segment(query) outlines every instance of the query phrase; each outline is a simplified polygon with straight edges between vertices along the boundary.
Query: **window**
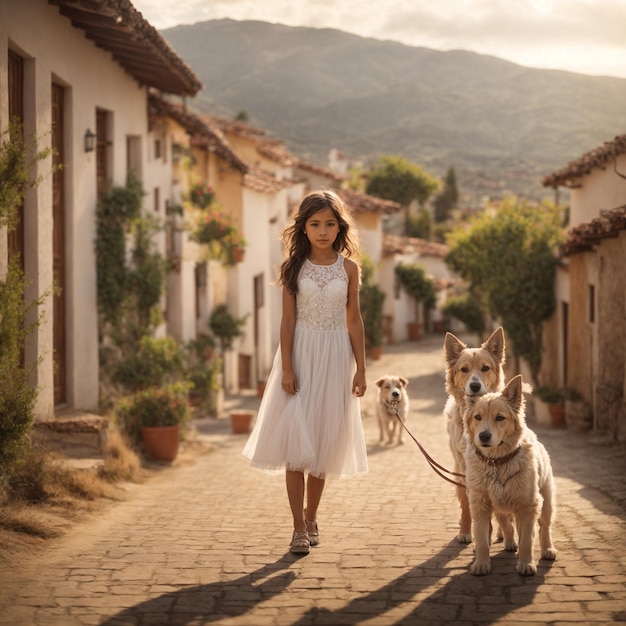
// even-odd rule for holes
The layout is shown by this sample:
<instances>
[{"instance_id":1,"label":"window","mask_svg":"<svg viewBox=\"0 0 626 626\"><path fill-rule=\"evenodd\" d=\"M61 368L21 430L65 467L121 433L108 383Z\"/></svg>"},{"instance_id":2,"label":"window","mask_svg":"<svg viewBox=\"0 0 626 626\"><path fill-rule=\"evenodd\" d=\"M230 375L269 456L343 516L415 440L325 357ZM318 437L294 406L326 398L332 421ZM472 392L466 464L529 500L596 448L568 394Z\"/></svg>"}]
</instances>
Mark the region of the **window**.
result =
<instances>
[{"instance_id":1,"label":"window","mask_svg":"<svg viewBox=\"0 0 626 626\"><path fill-rule=\"evenodd\" d=\"M588 291L589 295L588 299L589 301L589 323L595 323L595 285L589 285Z\"/></svg>"}]
</instances>

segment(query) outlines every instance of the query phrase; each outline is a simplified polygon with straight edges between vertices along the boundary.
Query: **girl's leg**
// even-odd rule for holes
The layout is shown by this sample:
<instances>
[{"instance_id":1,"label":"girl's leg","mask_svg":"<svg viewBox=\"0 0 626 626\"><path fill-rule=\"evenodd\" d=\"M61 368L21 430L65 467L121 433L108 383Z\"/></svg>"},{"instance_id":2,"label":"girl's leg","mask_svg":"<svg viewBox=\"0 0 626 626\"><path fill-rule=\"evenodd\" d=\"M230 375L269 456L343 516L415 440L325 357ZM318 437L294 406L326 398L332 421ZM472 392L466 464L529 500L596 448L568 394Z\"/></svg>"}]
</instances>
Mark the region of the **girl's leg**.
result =
<instances>
[{"instance_id":1,"label":"girl's leg","mask_svg":"<svg viewBox=\"0 0 626 626\"><path fill-rule=\"evenodd\" d=\"M305 482L304 481L304 472L296 471L286 470L286 485L288 497L294 523L294 530L299 533L306 532L306 527L303 510Z\"/></svg>"},{"instance_id":2,"label":"girl's leg","mask_svg":"<svg viewBox=\"0 0 626 626\"><path fill-rule=\"evenodd\" d=\"M316 521L317 511L321 498L325 484L325 480L314 476L309 475L307 481L307 507L305 511L305 521L311 546L319 545L320 539L319 529Z\"/></svg>"},{"instance_id":3,"label":"girl's leg","mask_svg":"<svg viewBox=\"0 0 626 626\"><path fill-rule=\"evenodd\" d=\"M325 484L325 480L314 476L308 475L307 482L307 490L306 497L307 495L306 517L308 521L316 521L318 507L321 499Z\"/></svg>"}]
</instances>

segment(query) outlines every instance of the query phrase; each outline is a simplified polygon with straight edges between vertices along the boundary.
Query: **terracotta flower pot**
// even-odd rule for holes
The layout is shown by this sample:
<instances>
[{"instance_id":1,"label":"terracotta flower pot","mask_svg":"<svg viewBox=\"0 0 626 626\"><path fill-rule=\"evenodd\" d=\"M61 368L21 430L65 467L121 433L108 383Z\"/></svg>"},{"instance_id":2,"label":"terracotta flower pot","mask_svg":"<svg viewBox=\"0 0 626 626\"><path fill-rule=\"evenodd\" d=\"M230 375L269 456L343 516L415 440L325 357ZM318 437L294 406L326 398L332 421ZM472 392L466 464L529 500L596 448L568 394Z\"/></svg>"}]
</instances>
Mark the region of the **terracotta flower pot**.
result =
<instances>
[{"instance_id":1,"label":"terracotta flower pot","mask_svg":"<svg viewBox=\"0 0 626 626\"><path fill-rule=\"evenodd\" d=\"M180 425L170 426L142 427L142 436L147 455L152 459L156 461L173 461L177 456L179 444Z\"/></svg>"},{"instance_id":2,"label":"terracotta flower pot","mask_svg":"<svg viewBox=\"0 0 626 626\"><path fill-rule=\"evenodd\" d=\"M235 434L246 434L250 432L250 428L254 413L253 411L234 411L230 413L232 432Z\"/></svg>"},{"instance_id":3,"label":"terracotta flower pot","mask_svg":"<svg viewBox=\"0 0 626 626\"><path fill-rule=\"evenodd\" d=\"M245 250L246 249L237 247L238 248L234 248L232 254L234 263L240 263L244 261L245 255Z\"/></svg>"},{"instance_id":4,"label":"terracotta flower pot","mask_svg":"<svg viewBox=\"0 0 626 626\"><path fill-rule=\"evenodd\" d=\"M548 408L550 416L551 422L551 426L555 428L563 428L566 426L565 411L565 405L563 404L548 403Z\"/></svg>"}]
</instances>

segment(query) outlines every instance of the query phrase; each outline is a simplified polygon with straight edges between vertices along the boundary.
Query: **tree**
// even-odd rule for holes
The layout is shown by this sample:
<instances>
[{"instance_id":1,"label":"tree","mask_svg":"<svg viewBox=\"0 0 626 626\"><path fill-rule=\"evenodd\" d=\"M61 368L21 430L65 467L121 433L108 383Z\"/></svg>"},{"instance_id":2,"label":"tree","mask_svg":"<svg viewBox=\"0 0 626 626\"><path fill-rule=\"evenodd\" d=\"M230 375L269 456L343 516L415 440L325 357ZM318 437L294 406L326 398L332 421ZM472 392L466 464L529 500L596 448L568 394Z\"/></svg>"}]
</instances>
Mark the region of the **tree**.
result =
<instances>
[{"instance_id":1,"label":"tree","mask_svg":"<svg viewBox=\"0 0 626 626\"><path fill-rule=\"evenodd\" d=\"M408 223L409 216L409 206L415 199L422 207L431 195L437 190L439 183L437 179L423 171L419 165L410 162L402 157L389 155L381 157L379 163L367 176L366 193L381 198L394 201L403 206L405 210L405 218Z\"/></svg>"},{"instance_id":2,"label":"tree","mask_svg":"<svg viewBox=\"0 0 626 626\"><path fill-rule=\"evenodd\" d=\"M454 168L450 167L444 179L443 189L437 195L434 200L434 218L437 223L445 222L449 218L452 211L457 207L459 195L456 180L456 174Z\"/></svg>"},{"instance_id":3,"label":"tree","mask_svg":"<svg viewBox=\"0 0 626 626\"><path fill-rule=\"evenodd\" d=\"M541 363L543 322L552 314L555 306L554 285L557 260L554 251L562 236L560 208L550 201L545 201L540 205L522 201L515 197L507 197L498 205L491 205L466 228L457 229L449 237L450 250L446 260L449 266L469 283L472 292L483 295L493 317L500 320L511 341L515 354L528 362L535 386Z\"/></svg>"}]
</instances>

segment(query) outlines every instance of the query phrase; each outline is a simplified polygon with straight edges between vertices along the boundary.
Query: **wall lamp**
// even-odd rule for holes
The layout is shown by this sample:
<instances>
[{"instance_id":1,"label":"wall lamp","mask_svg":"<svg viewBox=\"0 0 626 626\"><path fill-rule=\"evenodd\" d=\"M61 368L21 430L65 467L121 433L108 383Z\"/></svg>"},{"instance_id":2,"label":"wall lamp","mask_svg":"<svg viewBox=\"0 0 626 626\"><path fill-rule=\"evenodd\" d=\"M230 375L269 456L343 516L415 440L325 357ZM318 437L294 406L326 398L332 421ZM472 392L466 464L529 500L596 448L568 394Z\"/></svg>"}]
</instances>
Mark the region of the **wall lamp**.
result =
<instances>
[{"instance_id":1,"label":"wall lamp","mask_svg":"<svg viewBox=\"0 0 626 626\"><path fill-rule=\"evenodd\" d=\"M94 132L93 134L89 128L85 133L84 140L84 149L86 153L93 151L95 149L97 136Z\"/></svg>"}]
</instances>

